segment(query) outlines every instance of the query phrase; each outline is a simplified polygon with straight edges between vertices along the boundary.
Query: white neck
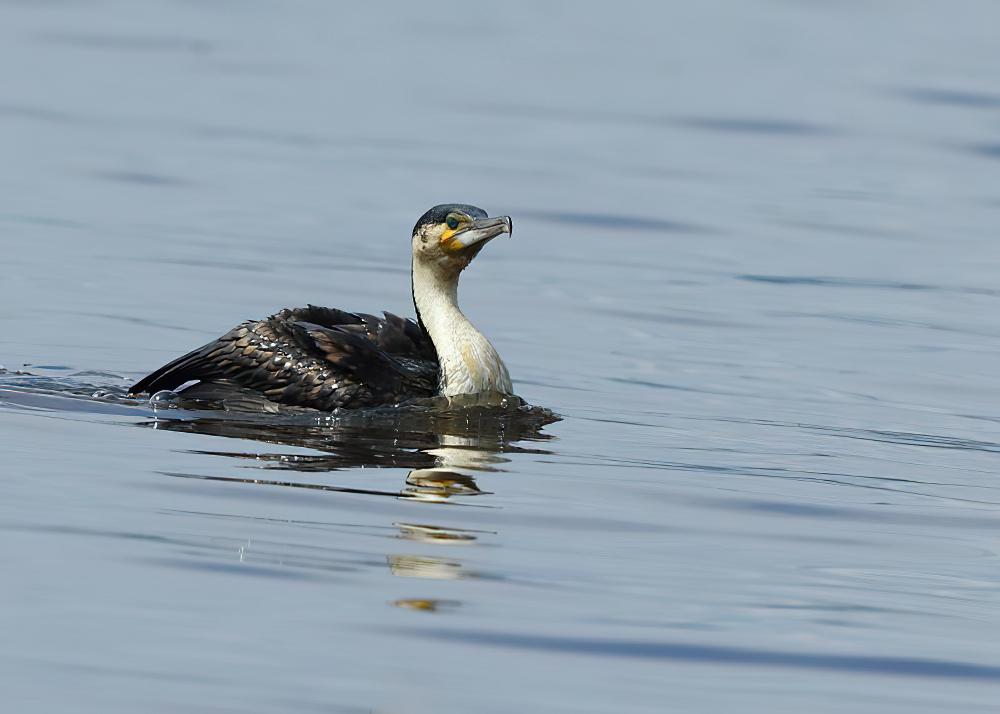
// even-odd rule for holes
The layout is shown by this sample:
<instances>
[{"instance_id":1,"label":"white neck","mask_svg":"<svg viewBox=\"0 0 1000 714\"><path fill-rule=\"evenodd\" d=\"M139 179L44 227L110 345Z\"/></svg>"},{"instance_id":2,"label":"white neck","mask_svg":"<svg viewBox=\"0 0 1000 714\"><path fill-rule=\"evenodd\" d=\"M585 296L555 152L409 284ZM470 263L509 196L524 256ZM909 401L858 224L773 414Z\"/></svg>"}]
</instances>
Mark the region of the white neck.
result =
<instances>
[{"instance_id":1,"label":"white neck","mask_svg":"<svg viewBox=\"0 0 1000 714\"><path fill-rule=\"evenodd\" d=\"M437 351L440 368L439 392L444 396L490 392L513 394L512 386L507 369L492 344L475 328L458 307L457 294L459 272L446 269L439 265L414 259L412 274L413 297L418 314Z\"/></svg>"}]
</instances>

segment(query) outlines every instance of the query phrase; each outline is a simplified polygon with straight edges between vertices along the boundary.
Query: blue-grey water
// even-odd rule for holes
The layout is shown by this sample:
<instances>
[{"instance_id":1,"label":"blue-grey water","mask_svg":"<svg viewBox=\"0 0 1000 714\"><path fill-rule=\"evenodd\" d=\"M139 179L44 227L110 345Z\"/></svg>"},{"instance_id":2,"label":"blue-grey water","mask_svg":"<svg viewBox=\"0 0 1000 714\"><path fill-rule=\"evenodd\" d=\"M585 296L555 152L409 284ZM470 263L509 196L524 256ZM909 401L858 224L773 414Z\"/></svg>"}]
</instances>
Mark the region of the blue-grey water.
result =
<instances>
[{"instance_id":1,"label":"blue-grey water","mask_svg":"<svg viewBox=\"0 0 1000 714\"><path fill-rule=\"evenodd\" d=\"M0 3L0 358L0 685L4 712L153 712L993 712L1000 700L1000 51L996 3L754 1L683 3L391 3L62 1ZM129 381L246 320L305 303L410 315L408 233L418 215L437 202L468 202L514 218L514 238L491 243L463 278L462 304L505 357L520 396L563 417L547 426L465 418L395 424L264 418L247 423L120 400Z\"/></svg>"}]
</instances>

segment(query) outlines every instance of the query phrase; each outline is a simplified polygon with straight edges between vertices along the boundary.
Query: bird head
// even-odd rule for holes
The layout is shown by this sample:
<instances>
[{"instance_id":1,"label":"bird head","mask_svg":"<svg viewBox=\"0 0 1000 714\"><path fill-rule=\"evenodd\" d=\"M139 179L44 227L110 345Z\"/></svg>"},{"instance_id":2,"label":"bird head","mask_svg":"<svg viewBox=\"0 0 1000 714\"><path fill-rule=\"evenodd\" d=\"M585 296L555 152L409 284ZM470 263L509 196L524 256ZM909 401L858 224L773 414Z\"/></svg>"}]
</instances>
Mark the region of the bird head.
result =
<instances>
[{"instance_id":1,"label":"bird head","mask_svg":"<svg viewBox=\"0 0 1000 714\"><path fill-rule=\"evenodd\" d=\"M438 268L448 274L457 274L465 268L489 240L503 233L512 234L512 222L508 216L490 218L484 210L474 206L462 204L443 204L431 208L416 222L412 235L413 260Z\"/></svg>"}]
</instances>

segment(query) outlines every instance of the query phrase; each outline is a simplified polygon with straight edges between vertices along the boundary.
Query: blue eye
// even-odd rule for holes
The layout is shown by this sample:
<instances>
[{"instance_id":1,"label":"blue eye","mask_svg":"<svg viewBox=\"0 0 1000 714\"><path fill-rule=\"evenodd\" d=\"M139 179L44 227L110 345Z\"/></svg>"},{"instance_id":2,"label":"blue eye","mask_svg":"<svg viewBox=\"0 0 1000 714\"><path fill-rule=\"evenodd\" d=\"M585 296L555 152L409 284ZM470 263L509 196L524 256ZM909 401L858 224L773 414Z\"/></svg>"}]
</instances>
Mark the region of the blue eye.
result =
<instances>
[{"instance_id":1,"label":"blue eye","mask_svg":"<svg viewBox=\"0 0 1000 714\"><path fill-rule=\"evenodd\" d=\"M457 229L458 225L459 225L459 221L456 217L452 216L447 216L446 223L449 229L453 230Z\"/></svg>"}]
</instances>

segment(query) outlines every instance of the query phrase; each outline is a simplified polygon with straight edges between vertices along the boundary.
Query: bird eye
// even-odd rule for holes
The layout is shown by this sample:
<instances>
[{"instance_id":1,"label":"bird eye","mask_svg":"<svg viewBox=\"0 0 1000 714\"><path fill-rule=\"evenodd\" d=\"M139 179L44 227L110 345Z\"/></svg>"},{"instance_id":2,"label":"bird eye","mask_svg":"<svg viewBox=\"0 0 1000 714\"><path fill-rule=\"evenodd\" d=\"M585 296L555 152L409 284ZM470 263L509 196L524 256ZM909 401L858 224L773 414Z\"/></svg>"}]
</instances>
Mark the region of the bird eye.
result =
<instances>
[{"instance_id":1,"label":"bird eye","mask_svg":"<svg viewBox=\"0 0 1000 714\"><path fill-rule=\"evenodd\" d=\"M446 218L446 223L449 229L454 230L458 228L459 222L458 218L451 215Z\"/></svg>"}]
</instances>

